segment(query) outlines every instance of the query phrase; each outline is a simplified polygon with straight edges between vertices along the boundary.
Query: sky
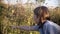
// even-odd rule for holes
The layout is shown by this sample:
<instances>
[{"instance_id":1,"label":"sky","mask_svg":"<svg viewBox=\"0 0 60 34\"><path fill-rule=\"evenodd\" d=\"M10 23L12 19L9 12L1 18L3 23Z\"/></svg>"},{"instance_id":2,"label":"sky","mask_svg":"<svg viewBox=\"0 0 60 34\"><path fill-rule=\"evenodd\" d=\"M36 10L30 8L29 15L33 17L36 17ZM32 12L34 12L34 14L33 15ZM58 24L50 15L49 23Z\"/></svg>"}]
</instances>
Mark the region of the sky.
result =
<instances>
[{"instance_id":1,"label":"sky","mask_svg":"<svg viewBox=\"0 0 60 34\"><path fill-rule=\"evenodd\" d=\"M50 6L57 7L58 5L58 0L46 0L44 4L42 5L46 6Z\"/></svg>"},{"instance_id":2,"label":"sky","mask_svg":"<svg viewBox=\"0 0 60 34\"><path fill-rule=\"evenodd\" d=\"M58 5L58 0L45 0L45 3L42 5L46 6L50 6L57 7ZM7 2L9 1L10 4L17 4L17 0L9 0L7 1L8 0L4 0L5 3L9 3ZM24 4L29 0L21 0L22 2L22 4ZM36 1L34 0L30 0L29 3L34 2L32 3L36 3ZM18 0L18 3L20 3L20 0Z\"/></svg>"},{"instance_id":3,"label":"sky","mask_svg":"<svg viewBox=\"0 0 60 34\"><path fill-rule=\"evenodd\" d=\"M9 0L7 1L8 0L4 0L5 3L9 3L7 2L9 1L10 4L16 4L17 2L17 0ZM23 4L27 2L29 0L21 0L22 4L23 2ZM34 0L30 0L29 3L33 2L33 3L37 2ZM18 4L20 1L20 0L18 0Z\"/></svg>"}]
</instances>

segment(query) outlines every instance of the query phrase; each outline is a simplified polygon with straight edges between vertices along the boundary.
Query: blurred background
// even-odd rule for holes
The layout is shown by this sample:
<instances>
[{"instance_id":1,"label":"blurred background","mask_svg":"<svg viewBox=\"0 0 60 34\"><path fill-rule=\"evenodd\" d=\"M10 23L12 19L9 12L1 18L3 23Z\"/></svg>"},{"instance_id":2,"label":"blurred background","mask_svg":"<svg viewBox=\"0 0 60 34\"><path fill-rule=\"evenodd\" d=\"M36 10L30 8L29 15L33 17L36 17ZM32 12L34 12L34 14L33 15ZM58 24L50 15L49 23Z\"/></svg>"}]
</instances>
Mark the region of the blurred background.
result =
<instances>
[{"instance_id":1,"label":"blurred background","mask_svg":"<svg viewBox=\"0 0 60 34\"><path fill-rule=\"evenodd\" d=\"M0 33L3 34L41 34L37 31L26 31L18 29L13 29L10 27L9 26L13 25L18 26L22 25L20 26L32 26L36 24L34 24L33 15L34 15L33 11L36 7L40 6L44 6L48 7L49 11L51 15L50 14L51 18L51 22L52 21L58 24L59 26L60 24L60 0L0 0Z\"/></svg>"}]
</instances>

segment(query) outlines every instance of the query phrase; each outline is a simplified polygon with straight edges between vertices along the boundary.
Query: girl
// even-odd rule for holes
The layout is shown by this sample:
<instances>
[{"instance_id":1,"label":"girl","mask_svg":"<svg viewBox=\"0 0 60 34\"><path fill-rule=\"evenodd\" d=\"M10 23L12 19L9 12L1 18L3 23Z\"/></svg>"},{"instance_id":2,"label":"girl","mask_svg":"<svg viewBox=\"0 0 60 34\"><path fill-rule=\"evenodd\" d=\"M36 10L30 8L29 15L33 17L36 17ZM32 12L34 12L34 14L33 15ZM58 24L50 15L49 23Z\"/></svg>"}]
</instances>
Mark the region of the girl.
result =
<instances>
[{"instance_id":1,"label":"girl","mask_svg":"<svg viewBox=\"0 0 60 34\"><path fill-rule=\"evenodd\" d=\"M33 26L10 26L13 28L18 28L22 30L35 31L39 31L40 33L41 34L60 34L60 26L51 21L50 20L50 16L48 8L44 6L41 6L34 9L34 19L37 25Z\"/></svg>"}]
</instances>

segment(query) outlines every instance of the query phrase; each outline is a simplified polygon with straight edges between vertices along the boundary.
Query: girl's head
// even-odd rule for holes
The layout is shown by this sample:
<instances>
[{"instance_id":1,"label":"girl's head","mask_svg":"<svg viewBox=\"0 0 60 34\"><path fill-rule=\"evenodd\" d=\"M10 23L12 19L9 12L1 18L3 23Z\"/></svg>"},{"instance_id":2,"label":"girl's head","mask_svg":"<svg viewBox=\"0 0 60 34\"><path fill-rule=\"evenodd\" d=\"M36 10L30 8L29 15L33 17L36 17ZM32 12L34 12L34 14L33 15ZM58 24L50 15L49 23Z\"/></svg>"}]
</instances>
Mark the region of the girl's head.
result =
<instances>
[{"instance_id":1,"label":"girl's head","mask_svg":"<svg viewBox=\"0 0 60 34\"><path fill-rule=\"evenodd\" d=\"M34 9L34 19L36 23L38 23L42 21L43 20L49 20L50 19L49 15L50 17L48 8L44 6L41 6Z\"/></svg>"}]
</instances>

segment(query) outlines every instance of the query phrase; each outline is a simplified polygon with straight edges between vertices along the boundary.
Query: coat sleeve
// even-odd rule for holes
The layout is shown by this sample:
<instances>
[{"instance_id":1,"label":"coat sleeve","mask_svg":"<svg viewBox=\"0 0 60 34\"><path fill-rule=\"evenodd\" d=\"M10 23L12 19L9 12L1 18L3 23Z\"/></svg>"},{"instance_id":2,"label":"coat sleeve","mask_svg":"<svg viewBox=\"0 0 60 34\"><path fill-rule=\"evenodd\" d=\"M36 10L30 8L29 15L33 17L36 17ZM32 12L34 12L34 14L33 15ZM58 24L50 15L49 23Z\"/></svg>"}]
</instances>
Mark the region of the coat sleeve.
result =
<instances>
[{"instance_id":1,"label":"coat sleeve","mask_svg":"<svg viewBox=\"0 0 60 34\"><path fill-rule=\"evenodd\" d=\"M26 30L33 31L37 31L39 27L40 26L34 25L36 26L12 26L12 28L19 28L21 30Z\"/></svg>"}]
</instances>

